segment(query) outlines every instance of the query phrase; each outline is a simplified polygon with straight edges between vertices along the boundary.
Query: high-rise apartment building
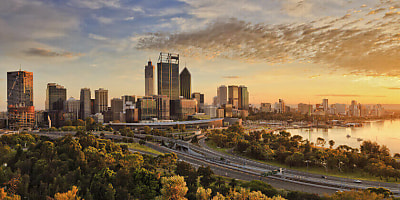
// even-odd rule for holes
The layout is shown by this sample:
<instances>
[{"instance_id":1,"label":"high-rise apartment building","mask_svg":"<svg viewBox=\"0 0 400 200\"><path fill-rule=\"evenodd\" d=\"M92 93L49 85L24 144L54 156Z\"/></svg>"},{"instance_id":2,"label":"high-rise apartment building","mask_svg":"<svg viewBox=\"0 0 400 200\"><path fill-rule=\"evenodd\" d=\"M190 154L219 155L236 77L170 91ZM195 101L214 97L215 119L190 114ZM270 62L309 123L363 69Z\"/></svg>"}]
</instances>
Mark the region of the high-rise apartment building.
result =
<instances>
[{"instance_id":1,"label":"high-rise apartment building","mask_svg":"<svg viewBox=\"0 0 400 200\"><path fill-rule=\"evenodd\" d=\"M165 95L171 99L169 100L178 100L180 91L179 90L179 54L163 53L161 52L158 60L157 67L158 91L158 95Z\"/></svg>"},{"instance_id":2,"label":"high-rise apartment building","mask_svg":"<svg viewBox=\"0 0 400 200\"><path fill-rule=\"evenodd\" d=\"M91 115L92 111L91 113L91 93L89 88L82 88L80 94L80 114L79 118L84 120Z\"/></svg>"},{"instance_id":3,"label":"high-rise apartment building","mask_svg":"<svg viewBox=\"0 0 400 200\"><path fill-rule=\"evenodd\" d=\"M154 81L155 67L153 66L151 61L149 59L148 63L149 64L145 66L145 96L151 96L155 94L154 91Z\"/></svg>"},{"instance_id":4,"label":"high-rise apartment building","mask_svg":"<svg viewBox=\"0 0 400 200\"><path fill-rule=\"evenodd\" d=\"M45 107L46 111L63 111L64 109L64 105L66 100L67 92L66 88L65 88L62 86L55 83L48 83L46 93L46 98Z\"/></svg>"},{"instance_id":5,"label":"high-rise apartment building","mask_svg":"<svg viewBox=\"0 0 400 200\"><path fill-rule=\"evenodd\" d=\"M232 86L228 86L228 103L231 104L232 104L233 109L238 109L239 105L239 97L238 92L239 94L238 87L239 86L230 85Z\"/></svg>"},{"instance_id":6,"label":"high-rise apartment building","mask_svg":"<svg viewBox=\"0 0 400 200\"><path fill-rule=\"evenodd\" d=\"M106 111L107 111L108 107L108 90L102 89L104 88L100 88L97 90L95 90L95 96L94 109L94 113L102 113Z\"/></svg>"},{"instance_id":7,"label":"high-rise apartment building","mask_svg":"<svg viewBox=\"0 0 400 200\"><path fill-rule=\"evenodd\" d=\"M33 103L33 72L19 71L7 72L7 102L8 120L8 124L9 128L14 130L27 129L34 128L35 114Z\"/></svg>"},{"instance_id":8,"label":"high-rise apartment building","mask_svg":"<svg viewBox=\"0 0 400 200\"><path fill-rule=\"evenodd\" d=\"M182 96L186 99L190 99L191 93L191 75L187 68L185 67L180 74L180 96Z\"/></svg>"},{"instance_id":9,"label":"high-rise apartment building","mask_svg":"<svg viewBox=\"0 0 400 200\"><path fill-rule=\"evenodd\" d=\"M238 91L238 109L243 110L249 110L249 93L246 86L239 86Z\"/></svg>"},{"instance_id":10,"label":"high-rise apartment building","mask_svg":"<svg viewBox=\"0 0 400 200\"><path fill-rule=\"evenodd\" d=\"M227 94L227 87L224 85L223 85L217 88L217 94L218 100L217 102L218 106L222 106L226 104L227 104L227 99L228 101Z\"/></svg>"}]
</instances>

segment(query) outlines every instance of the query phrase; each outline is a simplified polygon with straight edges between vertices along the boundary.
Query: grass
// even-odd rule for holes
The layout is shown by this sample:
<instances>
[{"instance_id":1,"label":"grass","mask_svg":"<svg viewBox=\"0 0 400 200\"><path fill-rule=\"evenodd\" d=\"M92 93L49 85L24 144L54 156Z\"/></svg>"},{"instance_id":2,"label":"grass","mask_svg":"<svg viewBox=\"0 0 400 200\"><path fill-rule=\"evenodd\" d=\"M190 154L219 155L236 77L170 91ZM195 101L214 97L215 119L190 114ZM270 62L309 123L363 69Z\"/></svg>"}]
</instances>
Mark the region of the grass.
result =
<instances>
[{"instance_id":1,"label":"grass","mask_svg":"<svg viewBox=\"0 0 400 200\"><path fill-rule=\"evenodd\" d=\"M206 140L206 144L211 148L219 152L223 153L228 154L228 151L232 148L223 148L217 147L217 145L211 140Z\"/></svg>"},{"instance_id":2,"label":"grass","mask_svg":"<svg viewBox=\"0 0 400 200\"><path fill-rule=\"evenodd\" d=\"M118 143L121 145L127 145L128 147L128 148L141 151L152 153L157 155L161 155L164 154L160 152L150 148L151 147L147 147L147 146L136 143Z\"/></svg>"},{"instance_id":3,"label":"grass","mask_svg":"<svg viewBox=\"0 0 400 200\"><path fill-rule=\"evenodd\" d=\"M284 164L280 163L276 161L264 161L258 160L245 156L241 155L244 157L248 159L256 161L270 165L294 170L316 174L324 175L343 178L356 179L370 181L386 182L393 183L399 183L399 181L396 182L394 178L390 178L389 181L385 181L385 179L382 179L382 180L378 177L372 176L369 174L361 170L357 170L353 172L345 172L333 171L328 169L328 171L325 171L325 168L309 167L310 168L304 167L290 167ZM229 152L230 148L217 148L216 144L213 141L209 140L205 142L209 147L219 152L224 153L229 155Z\"/></svg>"}]
</instances>

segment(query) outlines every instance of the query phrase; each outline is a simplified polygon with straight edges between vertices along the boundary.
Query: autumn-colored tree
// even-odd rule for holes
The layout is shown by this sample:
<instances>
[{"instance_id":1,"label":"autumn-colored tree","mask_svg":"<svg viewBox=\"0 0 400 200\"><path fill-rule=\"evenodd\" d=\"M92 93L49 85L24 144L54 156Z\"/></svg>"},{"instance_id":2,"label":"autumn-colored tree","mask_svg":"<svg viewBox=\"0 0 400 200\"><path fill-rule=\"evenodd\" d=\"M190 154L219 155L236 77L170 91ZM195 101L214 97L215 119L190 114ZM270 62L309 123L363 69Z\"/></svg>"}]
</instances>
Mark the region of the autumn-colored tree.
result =
<instances>
[{"instance_id":1,"label":"autumn-colored tree","mask_svg":"<svg viewBox=\"0 0 400 200\"><path fill-rule=\"evenodd\" d=\"M0 200L21 200L21 197L18 195L8 195L7 192L4 191L4 188L0 188Z\"/></svg>"},{"instance_id":2,"label":"autumn-colored tree","mask_svg":"<svg viewBox=\"0 0 400 200\"><path fill-rule=\"evenodd\" d=\"M367 200L381 200L385 199L384 195L381 194L377 194L370 191L364 190L351 190L353 191L348 191L338 192L332 195L327 197L326 199L335 200L360 200L358 199Z\"/></svg>"},{"instance_id":3,"label":"autumn-colored tree","mask_svg":"<svg viewBox=\"0 0 400 200\"><path fill-rule=\"evenodd\" d=\"M78 188L76 186L72 186L72 189L64 193L56 193L54 199L55 200L81 200L81 199L78 195L77 197Z\"/></svg>"},{"instance_id":4,"label":"autumn-colored tree","mask_svg":"<svg viewBox=\"0 0 400 200\"><path fill-rule=\"evenodd\" d=\"M161 179L162 187L161 192L162 196L161 197L162 200L186 200L185 196L188 190L186 186L186 182L185 182L183 177L181 176L174 176L170 177L164 177Z\"/></svg>"},{"instance_id":5,"label":"autumn-colored tree","mask_svg":"<svg viewBox=\"0 0 400 200\"><path fill-rule=\"evenodd\" d=\"M196 200L208 200L210 199L212 190L210 188L206 189L202 188L204 187L199 187L197 190L196 196Z\"/></svg>"}]
</instances>

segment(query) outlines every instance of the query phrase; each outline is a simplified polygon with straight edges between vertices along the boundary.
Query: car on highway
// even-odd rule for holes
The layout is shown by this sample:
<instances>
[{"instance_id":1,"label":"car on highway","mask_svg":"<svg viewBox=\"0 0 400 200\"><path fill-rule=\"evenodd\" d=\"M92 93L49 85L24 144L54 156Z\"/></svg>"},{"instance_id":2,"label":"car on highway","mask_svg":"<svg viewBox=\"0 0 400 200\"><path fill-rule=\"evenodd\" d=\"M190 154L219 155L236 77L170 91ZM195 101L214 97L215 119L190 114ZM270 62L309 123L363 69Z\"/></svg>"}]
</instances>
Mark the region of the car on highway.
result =
<instances>
[{"instance_id":1,"label":"car on highway","mask_svg":"<svg viewBox=\"0 0 400 200\"><path fill-rule=\"evenodd\" d=\"M358 183L361 184L363 182L360 180L354 180L354 183Z\"/></svg>"},{"instance_id":2,"label":"car on highway","mask_svg":"<svg viewBox=\"0 0 400 200\"><path fill-rule=\"evenodd\" d=\"M321 178L326 179L327 179L327 176L322 175Z\"/></svg>"}]
</instances>

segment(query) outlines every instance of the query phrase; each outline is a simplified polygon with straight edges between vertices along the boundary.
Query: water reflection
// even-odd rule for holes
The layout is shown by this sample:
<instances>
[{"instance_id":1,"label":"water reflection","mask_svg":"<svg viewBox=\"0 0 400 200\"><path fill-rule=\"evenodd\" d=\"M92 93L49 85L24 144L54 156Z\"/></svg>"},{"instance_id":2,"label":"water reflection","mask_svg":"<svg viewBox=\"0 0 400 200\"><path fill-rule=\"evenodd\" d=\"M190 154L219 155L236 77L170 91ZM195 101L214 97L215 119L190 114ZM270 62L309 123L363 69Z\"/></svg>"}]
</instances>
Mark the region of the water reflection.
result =
<instances>
[{"instance_id":1,"label":"water reflection","mask_svg":"<svg viewBox=\"0 0 400 200\"><path fill-rule=\"evenodd\" d=\"M350 146L354 148L359 148L360 144L364 141L369 140L378 142L381 145L386 145L391 151L391 153L395 153L400 152L400 120L387 120L385 121L374 121L368 122L363 124L363 127L354 127L350 128L340 127L334 127L331 129L292 129L288 130L292 135L300 135L305 139L309 139L310 141L315 143L318 137L323 137L326 141L333 140L335 141L335 147L344 144Z\"/></svg>"}]
</instances>

